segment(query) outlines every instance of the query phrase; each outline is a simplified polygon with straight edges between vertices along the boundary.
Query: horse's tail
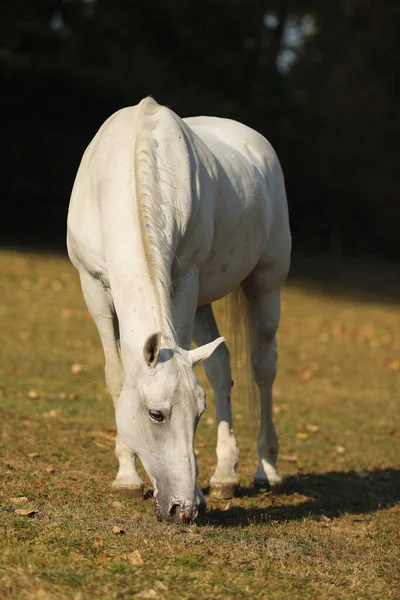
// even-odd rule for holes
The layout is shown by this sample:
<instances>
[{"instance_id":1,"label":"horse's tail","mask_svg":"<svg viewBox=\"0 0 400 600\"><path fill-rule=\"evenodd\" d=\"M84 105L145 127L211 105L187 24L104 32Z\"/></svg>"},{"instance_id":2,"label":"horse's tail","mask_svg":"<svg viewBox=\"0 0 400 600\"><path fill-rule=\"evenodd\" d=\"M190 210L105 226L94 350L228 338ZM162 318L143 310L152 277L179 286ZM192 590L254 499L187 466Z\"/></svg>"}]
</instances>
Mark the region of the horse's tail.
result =
<instances>
[{"instance_id":1,"label":"horse's tail","mask_svg":"<svg viewBox=\"0 0 400 600\"><path fill-rule=\"evenodd\" d=\"M257 412L258 405L256 401L258 396L254 380L251 362L251 354L253 343L253 331L248 302L240 285L236 290L230 293L225 299L225 311L223 328L226 333L227 343L230 353L232 372L232 378L234 382L235 395L239 395L242 400L246 399L250 409L250 413L254 416Z\"/></svg>"}]
</instances>

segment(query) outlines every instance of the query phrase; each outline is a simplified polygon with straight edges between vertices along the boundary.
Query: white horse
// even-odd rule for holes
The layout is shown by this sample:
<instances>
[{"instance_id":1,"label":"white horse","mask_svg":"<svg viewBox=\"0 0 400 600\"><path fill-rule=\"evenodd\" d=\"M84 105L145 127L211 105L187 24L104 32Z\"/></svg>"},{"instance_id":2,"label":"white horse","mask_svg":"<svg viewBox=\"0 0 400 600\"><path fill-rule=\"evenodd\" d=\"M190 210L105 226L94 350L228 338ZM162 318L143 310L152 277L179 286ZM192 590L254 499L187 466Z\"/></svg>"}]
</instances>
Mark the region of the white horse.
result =
<instances>
[{"instance_id":1,"label":"white horse","mask_svg":"<svg viewBox=\"0 0 400 600\"><path fill-rule=\"evenodd\" d=\"M260 134L238 122L214 117L182 118L148 97L136 106L122 109L104 123L85 152L76 177L69 208L67 241L70 259L79 272L86 304L97 326L104 349L106 381L115 405L117 430L116 451L120 467L113 488L141 495L144 486L135 466L138 455L153 484L156 514L161 519L193 521L206 503L196 483L198 471L194 447L194 432L205 407L205 394L194 374L193 367L206 358L205 369L215 394L218 425L217 466L210 482L211 489L226 497L233 494L237 481L235 472L239 455L233 431L230 400L231 382L229 354L214 319L211 303L241 287L246 297L253 334L252 364L261 399L261 432L259 438L259 464L254 478L257 484L277 486L281 480L276 469L278 442L272 416L272 387L276 371L276 336L280 315L280 289L289 270L291 242L284 182L280 164L272 147ZM193 339L198 348L189 350Z\"/></svg>"}]
</instances>

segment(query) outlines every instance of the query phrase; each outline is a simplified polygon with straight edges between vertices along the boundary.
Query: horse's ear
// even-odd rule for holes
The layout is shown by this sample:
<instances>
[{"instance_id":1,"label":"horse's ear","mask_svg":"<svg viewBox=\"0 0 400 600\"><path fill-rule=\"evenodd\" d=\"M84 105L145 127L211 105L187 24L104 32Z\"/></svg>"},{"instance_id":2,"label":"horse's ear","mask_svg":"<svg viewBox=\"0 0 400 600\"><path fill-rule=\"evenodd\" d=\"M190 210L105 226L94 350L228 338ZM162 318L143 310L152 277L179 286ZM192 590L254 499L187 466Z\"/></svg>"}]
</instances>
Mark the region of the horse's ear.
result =
<instances>
[{"instance_id":1,"label":"horse's ear","mask_svg":"<svg viewBox=\"0 0 400 600\"><path fill-rule=\"evenodd\" d=\"M144 346L143 353L146 364L153 369L156 365L158 360L161 344L161 332L157 332L150 335L146 340Z\"/></svg>"},{"instance_id":2,"label":"horse's ear","mask_svg":"<svg viewBox=\"0 0 400 600\"><path fill-rule=\"evenodd\" d=\"M193 367L202 362L210 357L220 344L225 341L225 337L220 337L213 341L204 345L196 348L187 352L186 357L189 362Z\"/></svg>"}]
</instances>

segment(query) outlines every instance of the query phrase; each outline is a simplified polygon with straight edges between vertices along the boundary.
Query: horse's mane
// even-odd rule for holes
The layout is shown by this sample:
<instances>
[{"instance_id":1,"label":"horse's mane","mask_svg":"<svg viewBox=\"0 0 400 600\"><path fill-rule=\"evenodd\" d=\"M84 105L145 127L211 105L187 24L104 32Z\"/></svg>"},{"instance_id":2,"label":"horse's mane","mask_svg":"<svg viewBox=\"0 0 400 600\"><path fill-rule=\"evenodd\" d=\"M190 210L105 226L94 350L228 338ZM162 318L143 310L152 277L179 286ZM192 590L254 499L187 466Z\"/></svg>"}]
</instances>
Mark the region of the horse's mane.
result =
<instances>
[{"instance_id":1,"label":"horse's mane","mask_svg":"<svg viewBox=\"0 0 400 600\"><path fill-rule=\"evenodd\" d=\"M161 117L160 112L163 108L150 96L141 101L136 134L134 158L136 197L144 252L150 278L153 285L158 304L159 313L164 329L163 333L168 341L175 342L176 338L171 312L171 281L169 265L167 259L169 249L165 234L166 229L165 218L165 201L161 190L159 177L160 169L157 152L157 143L154 133ZM228 340L231 344L236 361L245 359L245 370L247 377L243 378L243 365L239 368L236 362L237 379L245 382L246 396L250 399L253 414L255 410L254 400L256 396L248 350L251 345L252 332L247 303L240 288L228 295L225 313ZM180 360L177 364L182 376L187 377L188 366Z\"/></svg>"},{"instance_id":2,"label":"horse's mane","mask_svg":"<svg viewBox=\"0 0 400 600\"><path fill-rule=\"evenodd\" d=\"M163 199L160 187L159 176L159 169L157 161L157 146L153 133L158 123L157 114L162 108L153 98L148 97L141 101L136 134L134 158L136 197L139 215L139 219L145 256L150 278L152 282L159 305L160 319L166 329L162 332L166 338L175 337L171 313L171 306L170 299L171 285L169 269L165 258L168 254L168 247L165 235L165 214L163 208Z\"/></svg>"}]
</instances>

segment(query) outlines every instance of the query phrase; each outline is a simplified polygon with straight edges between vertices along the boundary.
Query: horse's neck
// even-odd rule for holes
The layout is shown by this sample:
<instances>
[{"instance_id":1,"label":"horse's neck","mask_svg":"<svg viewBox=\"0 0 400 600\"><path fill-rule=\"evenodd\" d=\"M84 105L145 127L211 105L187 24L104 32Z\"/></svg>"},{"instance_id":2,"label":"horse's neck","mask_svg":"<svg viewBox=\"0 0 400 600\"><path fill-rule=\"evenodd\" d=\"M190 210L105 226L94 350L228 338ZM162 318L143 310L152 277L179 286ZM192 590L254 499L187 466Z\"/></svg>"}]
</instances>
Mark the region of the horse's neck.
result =
<instances>
[{"instance_id":1,"label":"horse's neck","mask_svg":"<svg viewBox=\"0 0 400 600\"><path fill-rule=\"evenodd\" d=\"M121 343L123 347L131 348L133 343L135 348L139 345L142 353L143 346L148 336L157 332L161 332L165 343L169 345L174 342L174 335L169 325L169 315L165 313L155 292L153 284L149 278L145 279L141 278L136 285L129 285L126 289L126 294L129 299L126 307L119 315Z\"/></svg>"},{"instance_id":2,"label":"horse's neck","mask_svg":"<svg viewBox=\"0 0 400 600\"><path fill-rule=\"evenodd\" d=\"M102 217L104 222L103 235L104 251L107 263L107 268L113 302L118 317L122 354L128 360L142 359L144 344L148 336L160 331L167 342L172 345L174 341L170 317L169 298L163 299L159 291L158 272L151 268L151 260L143 236L143 229L139 227L140 217L129 192L119 200L119 210L115 210L113 203L109 202L104 205ZM170 255L173 251L168 248L161 257L168 273L170 269Z\"/></svg>"},{"instance_id":3,"label":"horse's neck","mask_svg":"<svg viewBox=\"0 0 400 600\"><path fill-rule=\"evenodd\" d=\"M157 291L157 283L151 279L145 260L139 260L138 256L135 262L131 262L129 274L125 273L123 278L114 281L113 292L113 299L118 313L120 341L124 366L131 365L132 370L137 370L143 362L143 351L146 340L151 335L157 332L162 332L162 347L174 348L176 344L175 335L171 323L171 319L169 306L164 306Z\"/></svg>"}]
</instances>

